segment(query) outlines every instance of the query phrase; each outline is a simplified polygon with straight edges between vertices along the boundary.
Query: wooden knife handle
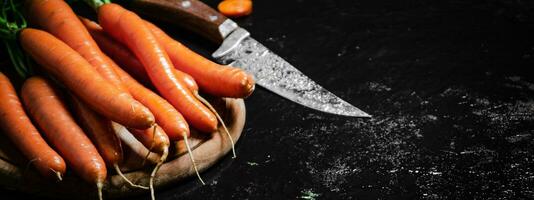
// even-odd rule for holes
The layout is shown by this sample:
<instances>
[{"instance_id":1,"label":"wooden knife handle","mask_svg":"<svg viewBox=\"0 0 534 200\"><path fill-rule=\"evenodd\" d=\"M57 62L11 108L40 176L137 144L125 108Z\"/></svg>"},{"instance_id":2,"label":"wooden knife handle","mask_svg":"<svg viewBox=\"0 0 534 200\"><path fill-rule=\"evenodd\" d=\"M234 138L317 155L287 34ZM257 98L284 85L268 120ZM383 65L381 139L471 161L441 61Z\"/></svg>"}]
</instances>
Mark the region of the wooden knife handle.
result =
<instances>
[{"instance_id":1,"label":"wooden knife handle","mask_svg":"<svg viewBox=\"0 0 534 200\"><path fill-rule=\"evenodd\" d=\"M228 23L234 23L218 12L207 5L198 0L132 0L126 5L133 11L147 17L178 25L195 32L215 42L220 43L222 42L228 31Z\"/></svg>"}]
</instances>

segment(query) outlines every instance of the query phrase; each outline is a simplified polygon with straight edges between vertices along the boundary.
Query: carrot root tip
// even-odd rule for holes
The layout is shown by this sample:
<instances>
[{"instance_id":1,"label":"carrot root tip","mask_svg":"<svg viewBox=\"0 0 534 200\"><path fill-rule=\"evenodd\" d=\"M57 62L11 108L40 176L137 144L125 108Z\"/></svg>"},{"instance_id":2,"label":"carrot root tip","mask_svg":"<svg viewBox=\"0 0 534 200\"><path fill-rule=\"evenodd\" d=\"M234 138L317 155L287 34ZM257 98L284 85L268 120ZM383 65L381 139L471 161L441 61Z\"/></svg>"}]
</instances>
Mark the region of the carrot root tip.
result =
<instances>
[{"instance_id":1,"label":"carrot root tip","mask_svg":"<svg viewBox=\"0 0 534 200\"><path fill-rule=\"evenodd\" d=\"M249 86L250 89L248 90L248 94L243 97L243 98L247 98L248 97L252 94L255 89L255 84L251 84L253 85Z\"/></svg>"},{"instance_id":2,"label":"carrot root tip","mask_svg":"<svg viewBox=\"0 0 534 200\"><path fill-rule=\"evenodd\" d=\"M102 195L103 184L102 182L98 182L96 185L97 187L99 200L103 200L103 193Z\"/></svg>"},{"instance_id":3,"label":"carrot root tip","mask_svg":"<svg viewBox=\"0 0 534 200\"><path fill-rule=\"evenodd\" d=\"M59 182L62 181L62 177L61 173L56 171L55 173L57 178L58 183Z\"/></svg>"},{"instance_id":4,"label":"carrot root tip","mask_svg":"<svg viewBox=\"0 0 534 200\"><path fill-rule=\"evenodd\" d=\"M245 92L241 94L242 98L246 98L250 96L253 92L255 89L255 83L254 79L250 74L249 76L247 73L246 78L242 79L241 84L240 82L241 88L239 89L245 89L239 91Z\"/></svg>"},{"instance_id":5,"label":"carrot root tip","mask_svg":"<svg viewBox=\"0 0 534 200\"><path fill-rule=\"evenodd\" d=\"M55 176L57 179L56 181L58 182L62 181L62 176L61 172L55 170L51 168L49 168ZM30 162L34 162L32 161L34 160L30 161Z\"/></svg>"},{"instance_id":6,"label":"carrot root tip","mask_svg":"<svg viewBox=\"0 0 534 200\"><path fill-rule=\"evenodd\" d=\"M135 184L124 175L117 164L112 165L114 166L115 170L120 177L127 182L130 186L134 187L148 190L150 188L145 186Z\"/></svg>"},{"instance_id":7,"label":"carrot root tip","mask_svg":"<svg viewBox=\"0 0 534 200\"><path fill-rule=\"evenodd\" d=\"M151 199L154 200L155 200L154 182L155 176L157 172L162 165L166 159L168 155L168 147L169 146L165 147L163 152L160 158L160 160L156 165L153 170L150 176L149 183L149 187L151 194Z\"/></svg>"},{"instance_id":8,"label":"carrot root tip","mask_svg":"<svg viewBox=\"0 0 534 200\"><path fill-rule=\"evenodd\" d=\"M197 176L199 180L202 184L202 185L206 185L202 178L201 177L198 170L193 154L188 141L187 136L186 134L183 134L184 140L184 142L186 146L188 153L194 169Z\"/></svg>"}]
</instances>

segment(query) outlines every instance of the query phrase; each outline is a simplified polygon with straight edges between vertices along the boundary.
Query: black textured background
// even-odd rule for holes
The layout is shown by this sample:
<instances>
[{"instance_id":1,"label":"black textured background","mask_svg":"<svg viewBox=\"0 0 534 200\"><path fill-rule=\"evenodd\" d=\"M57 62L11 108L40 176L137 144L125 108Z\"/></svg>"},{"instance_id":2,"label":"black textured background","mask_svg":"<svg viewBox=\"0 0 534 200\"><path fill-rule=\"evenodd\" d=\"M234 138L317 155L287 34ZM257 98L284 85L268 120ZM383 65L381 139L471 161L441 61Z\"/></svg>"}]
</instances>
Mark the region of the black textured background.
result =
<instances>
[{"instance_id":1,"label":"black textured background","mask_svg":"<svg viewBox=\"0 0 534 200\"><path fill-rule=\"evenodd\" d=\"M251 32L253 37L274 51L332 92L373 115L373 119L356 119L321 113L295 104L259 87L246 101L248 117L244 133L237 145L238 158L234 160L228 157L202 175L209 185L201 186L195 178L158 191L157 199L438 199L534 199L534 113L534 74L530 70L534 65L534 3L516 0L443 0L439 1L417 0L255 0L253 15L236 21ZM195 50L207 55L217 47L191 33L164 25L165 29ZM27 197L16 192L0 190L4 197ZM149 196L141 196L133 199L149 199ZM208 4L215 6L218 2L213 0Z\"/></svg>"}]
</instances>

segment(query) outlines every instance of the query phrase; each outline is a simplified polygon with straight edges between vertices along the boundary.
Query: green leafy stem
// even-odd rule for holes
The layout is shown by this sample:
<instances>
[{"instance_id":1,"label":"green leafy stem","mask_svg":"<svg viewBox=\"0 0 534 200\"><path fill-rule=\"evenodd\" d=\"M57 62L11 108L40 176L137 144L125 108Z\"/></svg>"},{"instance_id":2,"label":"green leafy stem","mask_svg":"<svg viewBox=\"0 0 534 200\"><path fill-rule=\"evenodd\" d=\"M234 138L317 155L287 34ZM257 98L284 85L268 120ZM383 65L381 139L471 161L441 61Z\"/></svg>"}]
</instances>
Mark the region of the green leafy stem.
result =
<instances>
[{"instance_id":1,"label":"green leafy stem","mask_svg":"<svg viewBox=\"0 0 534 200\"><path fill-rule=\"evenodd\" d=\"M0 37L5 46L16 72L23 78L25 78L33 73L31 69L30 60L26 53L22 49L17 39L18 33L23 29L27 27L27 23L19 9L23 6L23 1L3 0L1 5L2 7L0 15Z\"/></svg>"},{"instance_id":2,"label":"green leafy stem","mask_svg":"<svg viewBox=\"0 0 534 200\"><path fill-rule=\"evenodd\" d=\"M111 1L109 0L82 0L90 6L95 10L99 10L97 9L104 4L111 3Z\"/></svg>"}]
</instances>

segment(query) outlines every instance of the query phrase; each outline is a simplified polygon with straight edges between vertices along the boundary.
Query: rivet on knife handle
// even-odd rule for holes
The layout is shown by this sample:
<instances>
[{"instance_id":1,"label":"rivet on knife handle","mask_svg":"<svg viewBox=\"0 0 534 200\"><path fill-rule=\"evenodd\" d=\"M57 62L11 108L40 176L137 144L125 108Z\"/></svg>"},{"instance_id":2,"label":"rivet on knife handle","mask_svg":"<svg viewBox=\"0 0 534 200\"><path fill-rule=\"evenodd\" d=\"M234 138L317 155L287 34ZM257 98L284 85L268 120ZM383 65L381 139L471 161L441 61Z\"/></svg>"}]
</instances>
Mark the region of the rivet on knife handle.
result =
<instances>
[{"instance_id":1,"label":"rivet on knife handle","mask_svg":"<svg viewBox=\"0 0 534 200\"><path fill-rule=\"evenodd\" d=\"M144 16L177 25L195 32L219 44L223 41L225 37L237 27L237 24L215 10L198 0L132 0L128 2L127 6L134 11Z\"/></svg>"}]
</instances>

